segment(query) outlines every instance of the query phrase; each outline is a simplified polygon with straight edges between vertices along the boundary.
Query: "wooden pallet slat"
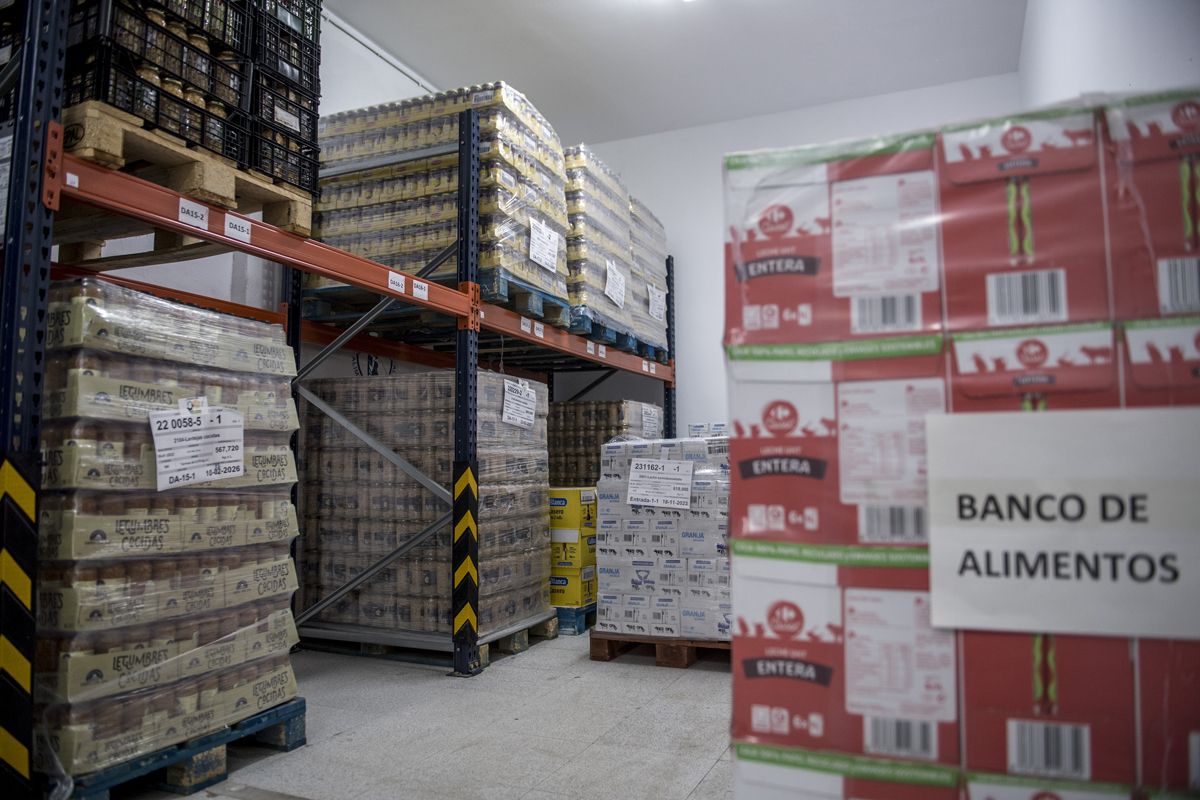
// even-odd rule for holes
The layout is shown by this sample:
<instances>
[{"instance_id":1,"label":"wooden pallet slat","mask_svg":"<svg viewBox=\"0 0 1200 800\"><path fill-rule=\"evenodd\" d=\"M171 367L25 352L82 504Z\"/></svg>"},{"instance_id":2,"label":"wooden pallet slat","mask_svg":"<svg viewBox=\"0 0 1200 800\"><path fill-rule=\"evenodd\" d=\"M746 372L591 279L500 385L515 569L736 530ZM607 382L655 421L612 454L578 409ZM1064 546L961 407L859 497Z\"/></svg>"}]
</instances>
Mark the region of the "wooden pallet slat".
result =
<instances>
[{"instance_id":1,"label":"wooden pallet slat","mask_svg":"<svg viewBox=\"0 0 1200 800\"><path fill-rule=\"evenodd\" d=\"M731 647L729 641L707 640L670 639L630 635L601 634L593 630L590 635L589 647L591 660L602 661L612 661L620 655L641 645L654 646L657 666L676 668L686 668L697 661L702 651L729 651Z\"/></svg>"}]
</instances>

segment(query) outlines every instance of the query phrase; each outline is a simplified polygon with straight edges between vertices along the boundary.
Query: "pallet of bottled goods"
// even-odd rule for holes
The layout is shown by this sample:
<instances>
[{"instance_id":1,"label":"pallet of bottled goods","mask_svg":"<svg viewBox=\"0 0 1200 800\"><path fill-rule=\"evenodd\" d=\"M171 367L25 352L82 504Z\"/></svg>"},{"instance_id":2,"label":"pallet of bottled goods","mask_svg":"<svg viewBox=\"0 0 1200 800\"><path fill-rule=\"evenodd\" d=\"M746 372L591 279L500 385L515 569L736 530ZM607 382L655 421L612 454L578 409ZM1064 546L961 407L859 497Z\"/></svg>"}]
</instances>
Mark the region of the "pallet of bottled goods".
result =
<instances>
[{"instance_id":1,"label":"pallet of bottled goods","mask_svg":"<svg viewBox=\"0 0 1200 800\"><path fill-rule=\"evenodd\" d=\"M551 403L548 424L551 483L561 486L595 486L600 479L601 447L616 437L660 438L664 432L661 406L637 401L570 401Z\"/></svg>"},{"instance_id":2,"label":"pallet of bottled goods","mask_svg":"<svg viewBox=\"0 0 1200 800\"><path fill-rule=\"evenodd\" d=\"M926 431L927 415L1191 406L1200 405L1200 260L1197 256L1200 95L1195 90L1131 98L1089 98L1054 109L863 141L728 155L726 159L726 350L731 389L732 535L734 606L734 733L737 797L936 798L1165 797L1196 790L1200 766L1200 651L1194 641L1095 635L1094 629L1045 633L1035 623L1001 632L932 627ZM1057 574L1030 568L1028 592ZM1032 487L1037 452L1027 454ZM989 563L988 578L1004 577Z\"/></svg>"},{"instance_id":3,"label":"pallet of bottled goods","mask_svg":"<svg viewBox=\"0 0 1200 800\"><path fill-rule=\"evenodd\" d=\"M296 365L279 327L190 308L92 279L53 284L49 300L48 366L43 428L43 489L39 525L38 637L32 675L36 697L34 765L57 782L105 769L164 747L217 731L293 698L297 690L287 653L298 640L289 605L298 580L289 549L299 530L289 491L296 475L288 438L299 427L287 380ZM155 427L191 430L204 413L237 417L225 462L236 464L236 477L193 480L214 455L196 451L188 478L163 486L163 472L189 459L155 438ZM244 455L237 452L244 431Z\"/></svg>"}]
</instances>

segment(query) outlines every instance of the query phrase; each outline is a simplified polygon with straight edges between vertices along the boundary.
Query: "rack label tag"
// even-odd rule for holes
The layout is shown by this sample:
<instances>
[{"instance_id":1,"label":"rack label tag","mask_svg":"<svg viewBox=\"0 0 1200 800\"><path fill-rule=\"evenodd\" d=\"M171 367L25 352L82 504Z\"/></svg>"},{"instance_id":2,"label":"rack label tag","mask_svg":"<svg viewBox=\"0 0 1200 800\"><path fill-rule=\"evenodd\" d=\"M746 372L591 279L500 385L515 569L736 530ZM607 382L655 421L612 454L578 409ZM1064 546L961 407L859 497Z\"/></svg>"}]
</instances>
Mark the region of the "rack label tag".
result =
<instances>
[{"instance_id":1,"label":"rack label tag","mask_svg":"<svg viewBox=\"0 0 1200 800\"><path fill-rule=\"evenodd\" d=\"M607 346L601 343L598 347L598 356L604 360L607 356Z\"/></svg>"},{"instance_id":2,"label":"rack label tag","mask_svg":"<svg viewBox=\"0 0 1200 800\"><path fill-rule=\"evenodd\" d=\"M533 322L533 329L534 335L538 338L544 338L544 324L541 322Z\"/></svg>"},{"instance_id":3,"label":"rack label tag","mask_svg":"<svg viewBox=\"0 0 1200 800\"><path fill-rule=\"evenodd\" d=\"M194 201L182 197L179 199L178 216L179 222L204 230L208 230L208 207Z\"/></svg>"},{"instance_id":4,"label":"rack label tag","mask_svg":"<svg viewBox=\"0 0 1200 800\"><path fill-rule=\"evenodd\" d=\"M529 318L521 317L520 322L521 330L526 333L530 333L532 330L532 322Z\"/></svg>"},{"instance_id":5,"label":"rack label tag","mask_svg":"<svg viewBox=\"0 0 1200 800\"><path fill-rule=\"evenodd\" d=\"M586 342L586 351L588 355L595 355L596 351L596 347L595 343L590 340Z\"/></svg>"},{"instance_id":6,"label":"rack label tag","mask_svg":"<svg viewBox=\"0 0 1200 800\"><path fill-rule=\"evenodd\" d=\"M665 461L650 459L633 459L630 468L627 497L629 505L645 505L686 510L690 509L693 461Z\"/></svg>"},{"instance_id":7,"label":"rack label tag","mask_svg":"<svg viewBox=\"0 0 1200 800\"><path fill-rule=\"evenodd\" d=\"M151 412L149 418L154 444L158 491L198 483L242 476L244 468L244 420L240 413L228 408L208 407L205 397L181 400L177 409Z\"/></svg>"},{"instance_id":8,"label":"rack label tag","mask_svg":"<svg viewBox=\"0 0 1200 800\"><path fill-rule=\"evenodd\" d=\"M252 226L250 221L226 212L225 217L224 232L227 237L250 244L252 235Z\"/></svg>"},{"instance_id":9,"label":"rack label tag","mask_svg":"<svg viewBox=\"0 0 1200 800\"><path fill-rule=\"evenodd\" d=\"M508 424L525 429L533 429L536 416L536 392L524 382L505 380L505 385L502 410L502 421Z\"/></svg>"},{"instance_id":10,"label":"rack label tag","mask_svg":"<svg viewBox=\"0 0 1200 800\"><path fill-rule=\"evenodd\" d=\"M428 283L414 279L412 282L412 294L415 298L428 301L429 297L429 287Z\"/></svg>"},{"instance_id":11,"label":"rack label tag","mask_svg":"<svg viewBox=\"0 0 1200 800\"><path fill-rule=\"evenodd\" d=\"M404 293L405 291L406 280L404 274L393 271L388 274L388 288L399 293Z\"/></svg>"}]
</instances>

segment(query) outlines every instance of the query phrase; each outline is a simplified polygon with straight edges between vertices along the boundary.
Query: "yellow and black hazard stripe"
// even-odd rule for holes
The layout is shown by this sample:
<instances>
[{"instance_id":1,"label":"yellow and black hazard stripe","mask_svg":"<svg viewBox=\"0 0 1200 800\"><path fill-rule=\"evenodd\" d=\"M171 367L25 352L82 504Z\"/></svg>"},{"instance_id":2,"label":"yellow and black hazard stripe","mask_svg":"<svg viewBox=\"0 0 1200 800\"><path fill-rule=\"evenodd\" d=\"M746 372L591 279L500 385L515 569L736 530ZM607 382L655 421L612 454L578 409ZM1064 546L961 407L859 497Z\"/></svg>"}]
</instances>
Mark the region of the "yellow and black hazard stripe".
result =
<instances>
[{"instance_id":1,"label":"yellow and black hazard stripe","mask_svg":"<svg viewBox=\"0 0 1200 800\"><path fill-rule=\"evenodd\" d=\"M30 777L30 765L33 709L31 687L35 642L34 594L35 588L37 498L33 486L10 460L0 464L0 512L4 524L0 532L0 764L1 786L27 784Z\"/></svg>"},{"instance_id":2,"label":"yellow and black hazard stripe","mask_svg":"<svg viewBox=\"0 0 1200 800\"><path fill-rule=\"evenodd\" d=\"M452 613L452 628L456 659L456 672L474 672L480 669L477 643L478 637L478 494L477 467L472 461L456 461L454 465L452 570L453 576Z\"/></svg>"}]
</instances>

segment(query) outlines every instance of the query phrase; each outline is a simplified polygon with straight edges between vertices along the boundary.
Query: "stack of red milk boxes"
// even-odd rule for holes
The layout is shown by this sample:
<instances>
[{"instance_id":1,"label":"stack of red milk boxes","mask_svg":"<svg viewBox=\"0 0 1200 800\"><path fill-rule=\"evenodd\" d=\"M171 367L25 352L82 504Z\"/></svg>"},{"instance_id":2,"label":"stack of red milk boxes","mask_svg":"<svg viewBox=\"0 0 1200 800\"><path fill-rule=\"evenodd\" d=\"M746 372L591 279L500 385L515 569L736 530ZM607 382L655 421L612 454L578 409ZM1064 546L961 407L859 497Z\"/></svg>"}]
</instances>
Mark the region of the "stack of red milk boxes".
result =
<instances>
[{"instance_id":1,"label":"stack of red milk boxes","mask_svg":"<svg viewBox=\"0 0 1200 800\"><path fill-rule=\"evenodd\" d=\"M741 799L824 798L864 800L1080 800L1187 795L1200 789L1200 642L937 630L930 626L924 428L926 414L1200 404L1200 90L1070 107L883 139L732 155L726 158L726 336L733 430L730 444L736 794Z\"/></svg>"}]
</instances>

